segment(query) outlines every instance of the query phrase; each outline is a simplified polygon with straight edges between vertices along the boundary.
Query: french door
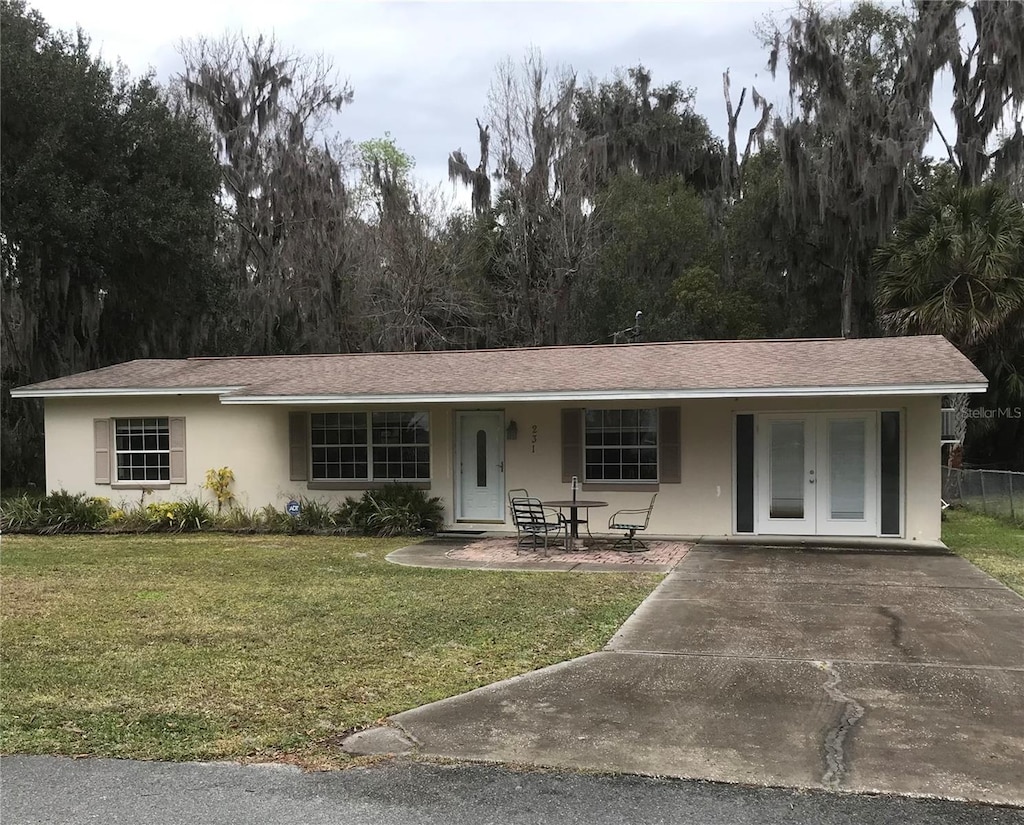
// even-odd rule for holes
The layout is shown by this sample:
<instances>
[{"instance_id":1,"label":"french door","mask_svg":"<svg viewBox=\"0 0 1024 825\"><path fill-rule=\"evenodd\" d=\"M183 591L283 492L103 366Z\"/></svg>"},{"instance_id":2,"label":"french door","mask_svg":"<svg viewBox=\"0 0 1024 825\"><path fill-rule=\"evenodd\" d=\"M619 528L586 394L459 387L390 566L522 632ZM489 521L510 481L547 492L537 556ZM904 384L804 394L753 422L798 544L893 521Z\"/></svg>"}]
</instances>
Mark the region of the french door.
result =
<instances>
[{"instance_id":1,"label":"french door","mask_svg":"<svg viewBox=\"0 0 1024 825\"><path fill-rule=\"evenodd\" d=\"M765 414L758 416L758 471L757 532L767 534L810 535L878 535L877 423L875 413L849 413Z\"/></svg>"}]
</instances>

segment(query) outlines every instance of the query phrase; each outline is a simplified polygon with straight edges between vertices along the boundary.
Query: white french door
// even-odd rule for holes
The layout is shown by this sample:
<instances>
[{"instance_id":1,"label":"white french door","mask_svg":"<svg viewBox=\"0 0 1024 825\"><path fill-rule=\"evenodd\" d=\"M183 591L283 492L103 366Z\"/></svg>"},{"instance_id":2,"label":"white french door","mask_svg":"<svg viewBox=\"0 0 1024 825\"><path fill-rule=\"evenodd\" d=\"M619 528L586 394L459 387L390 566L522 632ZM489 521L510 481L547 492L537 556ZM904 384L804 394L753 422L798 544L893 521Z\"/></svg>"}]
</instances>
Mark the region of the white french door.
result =
<instances>
[{"instance_id":1,"label":"white french door","mask_svg":"<svg viewBox=\"0 0 1024 825\"><path fill-rule=\"evenodd\" d=\"M758 467L757 532L766 534L809 535L877 535L877 434L876 413L852 413L763 414L758 417Z\"/></svg>"},{"instance_id":2,"label":"white french door","mask_svg":"<svg viewBox=\"0 0 1024 825\"><path fill-rule=\"evenodd\" d=\"M457 520L466 521L495 522L502 521L504 517L504 424L502 411L457 412Z\"/></svg>"}]
</instances>

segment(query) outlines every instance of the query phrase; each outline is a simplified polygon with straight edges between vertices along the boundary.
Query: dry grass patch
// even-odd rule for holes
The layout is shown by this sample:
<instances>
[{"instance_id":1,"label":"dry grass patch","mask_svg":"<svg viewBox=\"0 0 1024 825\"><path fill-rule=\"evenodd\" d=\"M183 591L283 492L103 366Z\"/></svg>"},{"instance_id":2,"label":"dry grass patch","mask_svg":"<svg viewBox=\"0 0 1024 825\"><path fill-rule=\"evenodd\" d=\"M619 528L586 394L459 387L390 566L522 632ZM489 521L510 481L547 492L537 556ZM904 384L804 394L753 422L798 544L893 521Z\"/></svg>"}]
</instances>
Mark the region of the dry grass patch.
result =
<instances>
[{"instance_id":1,"label":"dry grass patch","mask_svg":"<svg viewBox=\"0 0 1024 825\"><path fill-rule=\"evenodd\" d=\"M0 747L3 752L78 754L156 759L287 759L307 764L342 764L345 760L332 745L340 732L373 723L384 716L600 648L661 577L648 574L564 574L426 570L387 564L384 557L405 542L381 539L204 535L172 536L4 537L2 551L2 697Z\"/></svg>"}]
</instances>

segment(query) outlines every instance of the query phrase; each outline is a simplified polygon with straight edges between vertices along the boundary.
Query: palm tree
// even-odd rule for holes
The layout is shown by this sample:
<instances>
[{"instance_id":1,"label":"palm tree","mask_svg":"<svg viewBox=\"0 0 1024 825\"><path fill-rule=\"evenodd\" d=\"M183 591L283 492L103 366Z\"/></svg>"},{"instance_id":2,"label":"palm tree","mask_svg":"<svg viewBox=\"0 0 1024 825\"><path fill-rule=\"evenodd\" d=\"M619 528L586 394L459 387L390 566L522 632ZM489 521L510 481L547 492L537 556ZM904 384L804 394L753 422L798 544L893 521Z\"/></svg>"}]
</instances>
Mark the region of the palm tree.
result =
<instances>
[{"instance_id":1,"label":"palm tree","mask_svg":"<svg viewBox=\"0 0 1024 825\"><path fill-rule=\"evenodd\" d=\"M946 181L935 187L897 228L892 239L876 251L873 262L878 273L876 305L883 328L895 334L943 334L971 359L990 377L990 401L1017 402L1024 400L1024 205L994 182L967 189Z\"/></svg>"}]
</instances>

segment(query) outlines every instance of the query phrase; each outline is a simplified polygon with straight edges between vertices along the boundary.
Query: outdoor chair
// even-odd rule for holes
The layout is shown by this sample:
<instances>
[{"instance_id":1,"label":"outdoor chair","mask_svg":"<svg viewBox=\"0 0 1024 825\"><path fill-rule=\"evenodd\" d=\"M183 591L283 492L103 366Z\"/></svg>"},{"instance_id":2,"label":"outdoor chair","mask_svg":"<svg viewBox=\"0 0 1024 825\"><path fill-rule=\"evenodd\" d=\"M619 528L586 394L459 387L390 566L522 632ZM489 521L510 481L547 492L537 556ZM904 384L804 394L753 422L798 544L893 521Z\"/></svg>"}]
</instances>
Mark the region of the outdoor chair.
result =
<instances>
[{"instance_id":1,"label":"outdoor chair","mask_svg":"<svg viewBox=\"0 0 1024 825\"><path fill-rule=\"evenodd\" d=\"M512 503L515 498L529 498L529 491L525 488L514 488L507 491L507 495L511 511L512 507Z\"/></svg>"},{"instance_id":2,"label":"outdoor chair","mask_svg":"<svg viewBox=\"0 0 1024 825\"><path fill-rule=\"evenodd\" d=\"M628 534L613 544L613 549L628 552L641 552L649 549L645 543L636 537L636 533L647 530L657 493L652 496L649 506L643 509L623 509L611 514L608 525L609 529L615 531L625 530Z\"/></svg>"},{"instance_id":3,"label":"outdoor chair","mask_svg":"<svg viewBox=\"0 0 1024 825\"><path fill-rule=\"evenodd\" d=\"M528 540L532 549L536 549L543 540L544 555L548 555L549 537L557 537L567 527L563 517L555 511L544 507L540 499L527 497L518 497L511 500L513 518L517 531L517 554Z\"/></svg>"}]
</instances>

